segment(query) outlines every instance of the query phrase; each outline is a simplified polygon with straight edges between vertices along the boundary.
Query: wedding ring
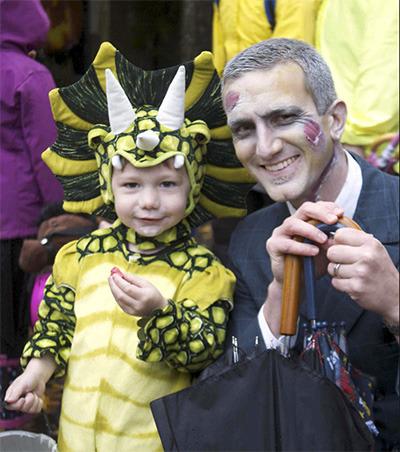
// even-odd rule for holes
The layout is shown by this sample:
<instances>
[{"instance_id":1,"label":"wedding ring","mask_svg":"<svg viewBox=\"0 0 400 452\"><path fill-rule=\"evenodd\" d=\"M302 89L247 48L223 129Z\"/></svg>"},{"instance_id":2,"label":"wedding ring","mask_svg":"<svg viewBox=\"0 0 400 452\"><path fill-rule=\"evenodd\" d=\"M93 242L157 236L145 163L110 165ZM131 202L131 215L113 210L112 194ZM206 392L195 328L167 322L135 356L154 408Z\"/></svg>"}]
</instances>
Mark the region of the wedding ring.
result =
<instances>
[{"instance_id":1,"label":"wedding ring","mask_svg":"<svg viewBox=\"0 0 400 452\"><path fill-rule=\"evenodd\" d=\"M341 263L336 263L334 266L333 273L334 271L334 275L336 278L340 278L339 274L338 273L339 269L341 265Z\"/></svg>"}]
</instances>

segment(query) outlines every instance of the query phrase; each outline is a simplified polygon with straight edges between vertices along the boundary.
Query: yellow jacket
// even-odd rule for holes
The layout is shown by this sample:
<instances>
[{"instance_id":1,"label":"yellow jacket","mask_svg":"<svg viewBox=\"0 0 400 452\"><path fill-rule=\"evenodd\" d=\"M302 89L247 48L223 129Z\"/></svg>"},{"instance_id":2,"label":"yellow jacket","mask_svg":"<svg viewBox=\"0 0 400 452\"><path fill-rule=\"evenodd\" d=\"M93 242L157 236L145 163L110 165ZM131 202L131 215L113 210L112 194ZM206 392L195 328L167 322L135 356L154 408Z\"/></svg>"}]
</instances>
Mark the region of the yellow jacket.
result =
<instances>
[{"instance_id":1,"label":"yellow jacket","mask_svg":"<svg viewBox=\"0 0 400 452\"><path fill-rule=\"evenodd\" d=\"M314 41L315 21L321 0L219 0L214 2L213 31L213 52L215 65L220 75L226 63L240 51L256 43L266 39L281 37L301 39L313 45ZM268 18L267 10L268 6L270 14Z\"/></svg>"},{"instance_id":2,"label":"yellow jacket","mask_svg":"<svg viewBox=\"0 0 400 452\"><path fill-rule=\"evenodd\" d=\"M323 0L318 15L316 33L316 47L321 53L331 69L338 95L346 102L348 109L348 117L342 141L349 144L369 147L377 137L383 134L397 131L399 127L399 7L398 0L387 0L383 1L369 0Z\"/></svg>"},{"instance_id":3,"label":"yellow jacket","mask_svg":"<svg viewBox=\"0 0 400 452\"><path fill-rule=\"evenodd\" d=\"M61 375L67 366L67 374L63 395L58 446L60 452L162 451L162 447L150 408L150 401L187 387L191 382L191 372L203 369L222 353L228 315L233 294L235 278L212 253L196 243L193 238L175 244L156 254L142 255L130 252L127 247L126 237L127 229L117 220L112 228L97 230L79 240L65 245L57 255L52 275L46 284L45 295L39 309L39 320L35 326L35 334L25 348L22 361L24 366L32 356L39 357L48 352L54 354ZM154 311L149 318L138 319L123 312L116 302L110 290L107 278L115 265L125 273L134 273L153 283L170 303L162 310Z\"/></svg>"}]
</instances>

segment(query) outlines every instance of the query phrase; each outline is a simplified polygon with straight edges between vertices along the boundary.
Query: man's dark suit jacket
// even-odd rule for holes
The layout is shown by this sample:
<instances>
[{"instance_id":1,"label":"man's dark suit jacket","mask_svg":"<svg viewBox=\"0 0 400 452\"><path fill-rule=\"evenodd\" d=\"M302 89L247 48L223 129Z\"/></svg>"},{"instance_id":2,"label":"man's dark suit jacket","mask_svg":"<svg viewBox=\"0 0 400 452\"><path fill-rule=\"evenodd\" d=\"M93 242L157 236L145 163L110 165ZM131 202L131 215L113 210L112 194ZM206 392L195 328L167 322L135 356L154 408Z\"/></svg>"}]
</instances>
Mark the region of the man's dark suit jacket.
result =
<instances>
[{"instance_id":1,"label":"man's dark suit jacket","mask_svg":"<svg viewBox=\"0 0 400 452\"><path fill-rule=\"evenodd\" d=\"M328 275L317 281L317 310L319 320L339 323L345 320L346 326L350 362L367 373L377 378L376 406L374 412L377 426L383 439L383 448L399 441L399 400L395 390L398 373L398 356L399 348L394 338L383 326L382 319L379 315L364 310L347 295L334 289ZM237 278L233 309L230 320L228 337L234 335L238 337L239 346L250 352L255 336L262 337L257 318L258 313L266 298L268 286L273 278L269 259L266 249L266 242L274 230L290 215L286 203L275 203L265 208L257 211L241 221L232 236L229 250L230 266ZM363 180L362 189L353 220L366 232L370 233L384 245L396 267L399 268L399 177L388 175L376 169L356 155L352 154L361 167Z\"/></svg>"}]
</instances>

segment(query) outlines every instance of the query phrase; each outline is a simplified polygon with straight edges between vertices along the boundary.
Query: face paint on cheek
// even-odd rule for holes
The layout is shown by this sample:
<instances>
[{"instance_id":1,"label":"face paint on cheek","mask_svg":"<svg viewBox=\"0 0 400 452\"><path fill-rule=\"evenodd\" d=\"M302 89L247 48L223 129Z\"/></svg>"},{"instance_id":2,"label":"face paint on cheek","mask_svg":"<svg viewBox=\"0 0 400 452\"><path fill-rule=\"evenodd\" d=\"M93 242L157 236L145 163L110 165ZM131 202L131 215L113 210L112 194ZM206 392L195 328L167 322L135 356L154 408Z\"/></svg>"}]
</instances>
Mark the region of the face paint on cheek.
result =
<instances>
[{"instance_id":1,"label":"face paint on cheek","mask_svg":"<svg viewBox=\"0 0 400 452\"><path fill-rule=\"evenodd\" d=\"M321 200L320 196L320 192L324 183L330 175L337 160L337 158L336 151L334 150L330 159L311 191L310 195L308 199L309 201L314 202Z\"/></svg>"},{"instance_id":2,"label":"face paint on cheek","mask_svg":"<svg viewBox=\"0 0 400 452\"><path fill-rule=\"evenodd\" d=\"M237 104L238 101L240 96L239 95L238 93L234 91L229 91L225 99L225 106L227 111L229 112L233 110Z\"/></svg>"},{"instance_id":3,"label":"face paint on cheek","mask_svg":"<svg viewBox=\"0 0 400 452\"><path fill-rule=\"evenodd\" d=\"M319 124L313 120L309 120L304 124L303 129L304 132L307 140L313 144L314 146L318 145L322 136L322 132L321 128Z\"/></svg>"}]
</instances>

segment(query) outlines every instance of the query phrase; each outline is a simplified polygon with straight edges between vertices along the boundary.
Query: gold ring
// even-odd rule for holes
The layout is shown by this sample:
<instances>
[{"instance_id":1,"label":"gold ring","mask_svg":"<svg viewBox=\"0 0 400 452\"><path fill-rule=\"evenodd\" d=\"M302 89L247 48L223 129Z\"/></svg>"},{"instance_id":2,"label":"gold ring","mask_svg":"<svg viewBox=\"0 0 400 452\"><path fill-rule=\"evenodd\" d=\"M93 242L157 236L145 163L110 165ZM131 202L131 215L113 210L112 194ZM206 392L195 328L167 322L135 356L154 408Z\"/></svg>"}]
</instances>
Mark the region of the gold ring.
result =
<instances>
[{"instance_id":1,"label":"gold ring","mask_svg":"<svg viewBox=\"0 0 400 452\"><path fill-rule=\"evenodd\" d=\"M333 273L334 271L334 275L336 278L340 278L339 274L338 273L339 269L341 265L341 263L336 263L334 266Z\"/></svg>"}]
</instances>

